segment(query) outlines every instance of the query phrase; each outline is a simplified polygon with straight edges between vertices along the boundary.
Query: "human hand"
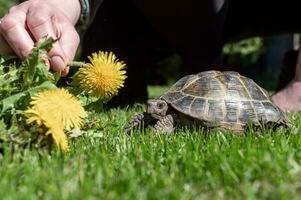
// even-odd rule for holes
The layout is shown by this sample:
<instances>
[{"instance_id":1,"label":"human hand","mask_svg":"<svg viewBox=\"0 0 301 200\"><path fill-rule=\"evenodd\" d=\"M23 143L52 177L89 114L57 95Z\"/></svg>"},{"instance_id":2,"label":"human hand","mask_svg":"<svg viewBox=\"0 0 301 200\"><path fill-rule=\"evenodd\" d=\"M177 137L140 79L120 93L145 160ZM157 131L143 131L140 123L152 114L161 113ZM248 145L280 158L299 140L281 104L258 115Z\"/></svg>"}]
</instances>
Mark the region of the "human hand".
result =
<instances>
[{"instance_id":1,"label":"human hand","mask_svg":"<svg viewBox=\"0 0 301 200\"><path fill-rule=\"evenodd\" d=\"M80 5L78 0L29 0L16 6L12 7L6 15L0 20L0 54L15 54L22 59L26 58L34 46L34 43L45 36L49 36L59 40L54 45L52 50L48 54L50 68L55 71L61 73L62 76L67 75L69 70L66 66L66 63L73 60L80 41L79 36L74 27L74 26L78 19L80 14Z\"/></svg>"}]
</instances>

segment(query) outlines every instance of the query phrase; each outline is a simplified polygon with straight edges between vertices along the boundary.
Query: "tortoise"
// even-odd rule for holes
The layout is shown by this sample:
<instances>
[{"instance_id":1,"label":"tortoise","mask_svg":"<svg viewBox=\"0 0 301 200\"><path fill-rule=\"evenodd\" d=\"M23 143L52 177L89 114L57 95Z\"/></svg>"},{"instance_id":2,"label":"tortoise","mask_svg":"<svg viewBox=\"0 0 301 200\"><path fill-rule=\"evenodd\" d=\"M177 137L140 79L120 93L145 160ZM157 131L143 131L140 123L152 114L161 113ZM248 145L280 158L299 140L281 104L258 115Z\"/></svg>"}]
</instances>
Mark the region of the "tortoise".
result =
<instances>
[{"instance_id":1,"label":"tortoise","mask_svg":"<svg viewBox=\"0 0 301 200\"><path fill-rule=\"evenodd\" d=\"M218 127L222 129L231 130L236 132L240 132L244 130L247 124L252 124L259 127L261 124L274 123L278 125L288 125L289 122L286 116L271 100L267 91L255 83L252 79L245 77L234 71L218 71L213 70L206 71L196 74L185 76L179 80L166 92L158 98L148 101L147 111L136 116L129 122L125 128L126 133L143 122L153 128L155 132L159 132L172 133L177 125L188 125L194 122L207 127Z\"/></svg>"}]
</instances>

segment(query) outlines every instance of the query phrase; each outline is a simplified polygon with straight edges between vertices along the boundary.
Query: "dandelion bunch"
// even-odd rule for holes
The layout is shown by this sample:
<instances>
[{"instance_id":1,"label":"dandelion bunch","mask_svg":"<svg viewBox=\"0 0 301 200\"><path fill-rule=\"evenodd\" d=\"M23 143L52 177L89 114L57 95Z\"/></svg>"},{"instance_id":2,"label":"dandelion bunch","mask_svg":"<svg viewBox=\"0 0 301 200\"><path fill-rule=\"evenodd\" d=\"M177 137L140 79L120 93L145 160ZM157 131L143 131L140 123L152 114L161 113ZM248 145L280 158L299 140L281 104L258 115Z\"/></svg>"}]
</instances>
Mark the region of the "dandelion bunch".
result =
<instances>
[{"instance_id":1,"label":"dandelion bunch","mask_svg":"<svg viewBox=\"0 0 301 200\"><path fill-rule=\"evenodd\" d=\"M90 63L84 64L79 68L78 72L74 75L73 79L73 83L78 84L81 89L96 97L105 101L110 100L113 96L117 95L119 89L124 86L124 82L126 78L125 63L117 59L115 55L111 52L101 52L91 54L93 57L89 57Z\"/></svg>"},{"instance_id":2,"label":"dandelion bunch","mask_svg":"<svg viewBox=\"0 0 301 200\"><path fill-rule=\"evenodd\" d=\"M83 123L83 119L85 112L79 101L65 89L60 89L56 88L39 93L37 96L33 97L30 103L31 106L28 110L24 111L24 114L27 118L27 124L35 122L39 126L43 125L48 128L46 135L52 135L55 142L63 151L68 151L68 143L66 134L65 134L63 129L70 130L74 128L80 129Z\"/></svg>"}]
</instances>

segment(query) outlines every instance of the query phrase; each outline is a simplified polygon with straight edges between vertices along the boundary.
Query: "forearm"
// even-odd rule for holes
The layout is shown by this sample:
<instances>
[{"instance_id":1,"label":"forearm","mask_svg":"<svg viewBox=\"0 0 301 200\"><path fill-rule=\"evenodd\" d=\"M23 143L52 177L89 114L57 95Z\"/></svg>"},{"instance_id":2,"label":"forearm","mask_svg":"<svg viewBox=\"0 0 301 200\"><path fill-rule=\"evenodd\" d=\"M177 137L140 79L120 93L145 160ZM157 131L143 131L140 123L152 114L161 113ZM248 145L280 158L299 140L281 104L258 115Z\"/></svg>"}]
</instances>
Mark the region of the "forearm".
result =
<instances>
[{"instance_id":1,"label":"forearm","mask_svg":"<svg viewBox=\"0 0 301 200\"><path fill-rule=\"evenodd\" d=\"M81 4L81 15L78 23L78 27L77 28L81 31L83 31L89 27L93 20L100 5L102 4L103 0L79 0L79 1Z\"/></svg>"}]
</instances>

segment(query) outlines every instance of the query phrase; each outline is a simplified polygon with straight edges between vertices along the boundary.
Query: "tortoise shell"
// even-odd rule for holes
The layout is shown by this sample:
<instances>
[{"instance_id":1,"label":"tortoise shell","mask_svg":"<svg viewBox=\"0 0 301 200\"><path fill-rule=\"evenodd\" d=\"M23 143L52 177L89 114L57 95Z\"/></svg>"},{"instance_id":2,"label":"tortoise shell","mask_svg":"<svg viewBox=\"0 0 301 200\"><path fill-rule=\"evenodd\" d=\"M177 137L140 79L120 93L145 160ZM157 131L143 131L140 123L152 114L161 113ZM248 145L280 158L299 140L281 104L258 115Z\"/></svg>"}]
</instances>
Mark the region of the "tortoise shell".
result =
<instances>
[{"instance_id":1,"label":"tortoise shell","mask_svg":"<svg viewBox=\"0 0 301 200\"><path fill-rule=\"evenodd\" d=\"M185 76L178 81L166 92L159 98L163 99L178 111L196 119L206 122L214 123L223 127L233 129L240 129L248 123L254 123L258 125L261 123L273 122L287 124L287 119L283 112L275 105L272 102L267 91L260 87L251 79L243 76L236 72L230 71L221 72L219 71L206 71L198 74Z\"/></svg>"}]
</instances>

